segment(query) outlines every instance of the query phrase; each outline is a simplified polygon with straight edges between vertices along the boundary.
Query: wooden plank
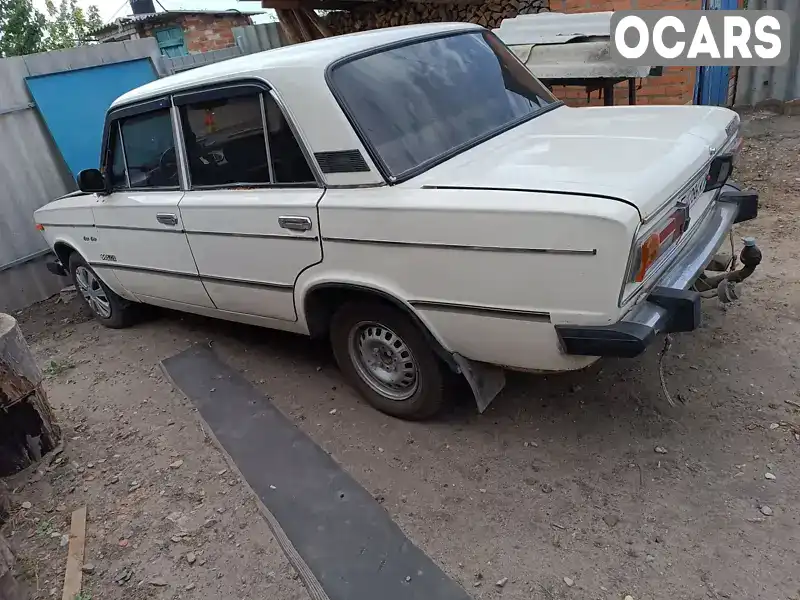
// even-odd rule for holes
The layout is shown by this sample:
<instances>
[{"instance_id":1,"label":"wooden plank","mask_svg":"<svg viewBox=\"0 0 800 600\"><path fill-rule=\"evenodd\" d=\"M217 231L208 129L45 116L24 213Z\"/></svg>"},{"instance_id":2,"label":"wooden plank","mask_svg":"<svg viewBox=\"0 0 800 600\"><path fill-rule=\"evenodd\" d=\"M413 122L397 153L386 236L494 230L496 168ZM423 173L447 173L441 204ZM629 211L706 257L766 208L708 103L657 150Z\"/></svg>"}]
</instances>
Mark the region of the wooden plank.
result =
<instances>
[{"instance_id":1,"label":"wooden plank","mask_svg":"<svg viewBox=\"0 0 800 600\"><path fill-rule=\"evenodd\" d=\"M289 44L299 43L302 41L301 37L294 24L294 15L292 10L284 9L276 9L277 16Z\"/></svg>"},{"instance_id":2,"label":"wooden plank","mask_svg":"<svg viewBox=\"0 0 800 600\"><path fill-rule=\"evenodd\" d=\"M302 8L309 9L334 10L352 10L362 5L376 2L378 0L263 0L262 4L264 8L268 8L276 10L290 10Z\"/></svg>"},{"instance_id":3,"label":"wooden plank","mask_svg":"<svg viewBox=\"0 0 800 600\"><path fill-rule=\"evenodd\" d=\"M306 10L306 14L308 18L311 23L323 37L331 37L333 34L329 27L325 23L314 10Z\"/></svg>"},{"instance_id":4,"label":"wooden plank","mask_svg":"<svg viewBox=\"0 0 800 600\"><path fill-rule=\"evenodd\" d=\"M302 7L300 0L263 0L263 7L265 8L277 10L291 10Z\"/></svg>"},{"instance_id":5,"label":"wooden plank","mask_svg":"<svg viewBox=\"0 0 800 600\"><path fill-rule=\"evenodd\" d=\"M314 40L315 38L310 28L310 24L306 22L306 21L303 9L297 9L292 11L296 25L304 42Z\"/></svg>"},{"instance_id":6,"label":"wooden plank","mask_svg":"<svg viewBox=\"0 0 800 600\"><path fill-rule=\"evenodd\" d=\"M82 576L82 568L84 560L86 529L87 510L85 506L72 513L71 529L67 562L62 596L62 600L75 600L75 597L81 592Z\"/></svg>"}]
</instances>

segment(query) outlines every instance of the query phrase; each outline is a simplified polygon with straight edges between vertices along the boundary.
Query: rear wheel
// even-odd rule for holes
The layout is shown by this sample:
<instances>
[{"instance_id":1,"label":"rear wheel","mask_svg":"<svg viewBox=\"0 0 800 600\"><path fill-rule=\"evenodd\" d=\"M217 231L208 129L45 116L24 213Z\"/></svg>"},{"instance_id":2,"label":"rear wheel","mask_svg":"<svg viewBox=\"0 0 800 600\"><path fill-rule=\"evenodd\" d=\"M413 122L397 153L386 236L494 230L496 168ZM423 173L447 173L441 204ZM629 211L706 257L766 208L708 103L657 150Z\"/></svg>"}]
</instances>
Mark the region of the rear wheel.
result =
<instances>
[{"instance_id":1,"label":"rear wheel","mask_svg":"<svg viewBox=\"0 0 800 600\"><path fill-rule=\"evenodd\" d=\"M84 303L100 323L109 328L125 328L134 323L137 305L120 297L107 287L83 258L76 252L69 257L69 269L74 284Z\"/></svg>"},{"instance_id":2,"label":"rear wheel","mask_svg":"<svg viewBox=\"0 0 800 600\"><path fill-rule=\"evenodd\" d=\"M420 420L432 417L444 406L446 395L446 383L441 362L420 330L407 315L392 307L377 303L359 302L346 304L334 314L331 326L331 341L335 357L344 375L371 405L389 415L410 420Z\"/></svg>"}]
</instances>

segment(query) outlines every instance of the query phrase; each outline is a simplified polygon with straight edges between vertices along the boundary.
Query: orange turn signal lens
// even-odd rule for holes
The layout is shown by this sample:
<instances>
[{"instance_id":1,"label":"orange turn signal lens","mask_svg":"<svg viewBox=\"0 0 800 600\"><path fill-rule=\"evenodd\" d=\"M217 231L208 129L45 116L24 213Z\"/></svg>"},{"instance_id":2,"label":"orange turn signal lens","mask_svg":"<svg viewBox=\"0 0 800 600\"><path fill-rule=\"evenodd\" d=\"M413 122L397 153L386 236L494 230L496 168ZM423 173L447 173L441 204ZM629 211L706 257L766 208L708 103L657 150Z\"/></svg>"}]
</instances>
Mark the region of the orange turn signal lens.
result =
<instances>
[{"instance_id":1,"label":"orange turn signal lens","mask_svg":"<svg viewBox=\"0 0 800 600\"><path fill-rule=\"evenodd\" d=\"M37 231L44 231L45 229L44 225L38 224L37 222L36 226L35 226Z\"/></svg>"},{"instance_id":2,"label":"orange turn signal lens","mask_svg":"<svg viewBox=\"0 0 800 600\"><path fill-rule=\"evenodd\" d=\"M647 271L656 261L660 252L660 237L658 233L654 233L647 238L641 246L640 255L640 265L635 277L637 283L644 281Z\"/></svg>"}]
</instances>

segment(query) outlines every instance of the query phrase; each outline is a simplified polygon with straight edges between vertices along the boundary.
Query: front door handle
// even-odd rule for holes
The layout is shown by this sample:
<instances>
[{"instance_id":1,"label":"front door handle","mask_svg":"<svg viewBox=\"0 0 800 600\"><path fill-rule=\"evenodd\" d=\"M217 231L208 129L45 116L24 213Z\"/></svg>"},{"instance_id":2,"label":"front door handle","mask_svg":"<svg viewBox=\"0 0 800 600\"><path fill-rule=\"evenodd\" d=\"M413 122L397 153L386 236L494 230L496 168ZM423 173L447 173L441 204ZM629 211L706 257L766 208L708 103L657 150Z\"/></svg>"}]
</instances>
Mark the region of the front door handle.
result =
<instances>
[{"instance_id":1,"label":"front door handle","mask_svg":"<svg viewBox=\"0 0 800 600\"><path fill-rule=\"evenodd\" d=\"M178 226L178 219L177 215L169 213L159 213L156 217L158 222L165 225L172 226Z\"/></svg>"},{"instance_id":2,"label":"front door handle","mask_svg":"<svg viewBox=\"0 0 800 600\"><path fill-rule=\"evenodd\" d=\"M283 216L278 218L278 223L281 228L297 231L308 231L312 229L312 222L310 218L303 216Z\"/></svg>"}]
</instances>

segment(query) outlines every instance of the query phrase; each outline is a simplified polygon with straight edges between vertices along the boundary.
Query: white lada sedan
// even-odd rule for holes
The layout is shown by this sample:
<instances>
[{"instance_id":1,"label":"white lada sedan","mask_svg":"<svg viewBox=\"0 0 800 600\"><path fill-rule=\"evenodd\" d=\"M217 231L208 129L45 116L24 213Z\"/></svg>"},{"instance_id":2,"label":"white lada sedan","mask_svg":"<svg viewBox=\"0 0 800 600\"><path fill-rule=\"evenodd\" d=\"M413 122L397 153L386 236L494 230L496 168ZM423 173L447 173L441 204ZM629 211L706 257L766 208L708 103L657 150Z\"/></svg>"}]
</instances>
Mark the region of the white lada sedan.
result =
<instances>
[{"instance_id":1,"label":"white lada sedan","mask_svg":"<svg viewBox=\"0 0 800 600\"><path fill-rule=\"evenodd\" d=\"M355 388L377 409L408 420L430 417L444 405L453 372L467 379L482 411L502 387L504 370L563 371L580 369L605 356L635 357L659 334L697 329L701 318L697 279L728 287L750 274L758 261L747 253L745 269L707 278L704 269L736 223L757 216L758 197L726 184L740 140L738 115L727 109L696 106L571 108L558 101L490 31L470 24L434 24L384 29L295 45L210 65L154 82L121 96L108 111L99 167L79 174L80 191L38 209L34 218L57 257L50 270L70 275L97 319L111 328L131 325L142 303L315 336L329 336L340 368Z\"/></svg>"}]
</instances>

